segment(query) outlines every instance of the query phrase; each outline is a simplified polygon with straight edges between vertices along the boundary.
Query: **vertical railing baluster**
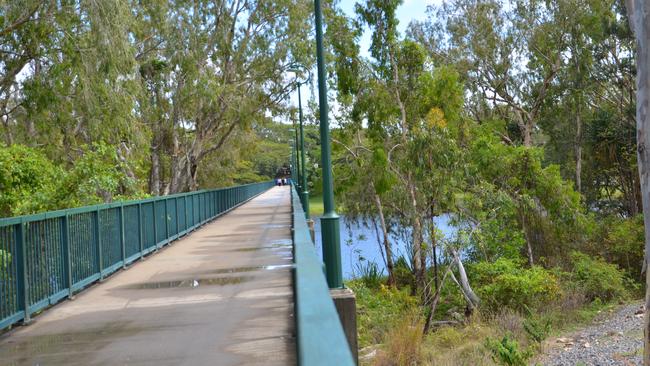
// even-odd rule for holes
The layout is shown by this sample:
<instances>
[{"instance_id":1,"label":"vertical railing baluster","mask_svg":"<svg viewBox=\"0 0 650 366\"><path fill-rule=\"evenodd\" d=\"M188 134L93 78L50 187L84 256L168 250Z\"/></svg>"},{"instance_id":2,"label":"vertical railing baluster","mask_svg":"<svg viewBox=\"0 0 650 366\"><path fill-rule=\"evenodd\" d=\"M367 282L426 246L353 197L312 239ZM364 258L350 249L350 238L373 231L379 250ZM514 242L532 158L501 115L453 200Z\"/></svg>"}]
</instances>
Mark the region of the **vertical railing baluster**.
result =
<instances>
[{"instance_id":1,"label":"vertical railing baluster","mask_svg":"<svg viewBox=\"0 0 650 366\"><path fill-rule=\"evenodd\" d=\"M168 245L170 236L169 231L169 225L170 217L168 211L168 200L167 198L163 200L164 204L165 226L165 237Z\"/></svg>"},{"instance_id":2,"label":"vertical railing baluster","mask_svg":"<svg viewBox=\"0 0 650 366\"><path fill-rule=\"evenodd\" d=\"M185 231L189 231L189 227L190 227L188 220L188 212L187 195L183 195L184 205L184 214L185 218L184 223L185 221L184 230Z\"/></svg>"},{"instance_id":3,"label":"vertical railing baluster","mask_svg":"<svg viewBox=\"0 0 650 366\"><path fill-rule=\"evenodd\" d=\"M140 253L140 259L142 259L144 255L144 242L143 238L142 217L142 204L138 202L138 237Z\"/></svg>"},{"instance_id":4,"label":"vertical railing baluster","mask_svg":"<svg viewBox=\"0 0 650 366\"><path fill-rule=\"evenodd\" d=\"M156 200L155 200L153 201L152 202L152 208L153 216L152 214L153 220L153 233L154 241L155 251L158 251L158 246L157 231L158 231L156 207Z\"/></svg>"}]
</instances>

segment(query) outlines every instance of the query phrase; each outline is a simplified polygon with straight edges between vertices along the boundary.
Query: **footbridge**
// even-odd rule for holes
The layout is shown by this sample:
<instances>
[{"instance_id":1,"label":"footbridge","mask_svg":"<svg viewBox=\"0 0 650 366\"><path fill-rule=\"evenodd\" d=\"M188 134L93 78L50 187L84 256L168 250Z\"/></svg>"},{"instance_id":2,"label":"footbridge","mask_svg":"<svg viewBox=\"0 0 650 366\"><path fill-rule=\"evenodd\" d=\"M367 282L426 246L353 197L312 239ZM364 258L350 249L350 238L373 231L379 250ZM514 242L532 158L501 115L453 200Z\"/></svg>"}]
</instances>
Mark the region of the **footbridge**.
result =
<instances>
[{"instance_id":1,"label":"footbridge","mask_svg":"<svg viewBox=\"0 0 650 366\"><path fill-rule=\"evenodd\" d=\"M314 249L300 201L294 188L266 182L234 187L58 211L0 220L0 365L354 365L353 359L323 273L323 266Z\"/></svg>"}]
</instances>

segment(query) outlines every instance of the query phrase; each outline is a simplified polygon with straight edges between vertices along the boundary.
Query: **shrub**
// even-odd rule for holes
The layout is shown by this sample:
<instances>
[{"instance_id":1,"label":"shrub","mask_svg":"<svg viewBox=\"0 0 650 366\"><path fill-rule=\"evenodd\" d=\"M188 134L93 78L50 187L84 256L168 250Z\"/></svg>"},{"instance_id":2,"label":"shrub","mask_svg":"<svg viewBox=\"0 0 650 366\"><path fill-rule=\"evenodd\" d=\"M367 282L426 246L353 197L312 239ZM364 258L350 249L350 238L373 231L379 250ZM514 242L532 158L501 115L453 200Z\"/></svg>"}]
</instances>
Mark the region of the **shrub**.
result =
<instances>
[{"instance_id":1,"label":"shrub","mask_svg":"<svg viewBox=\"0 0 650 366\"><path fill-rule=\"evenodd\" d=\"M607 258L609 262L616 263L622 269L626 270L631 277L638 279L642 279L641 271L642 267L644 251L644 230L643 215L641 214L630 218L618 218L607 220L603 223L603 227L606 229L602 240L595 240L600 245L596 252L601 254Z\"/></svg>"},{"instance_id":2,"label":"shrub","mask_svg":"<svg viewBox=\"0 0 650 366\"><path fill-rule=\"evenodd\" d=\"M363 281L357 280L345 282L355 292L357 303L357 321L359 337L359 346L363 347L383 342L386 335L394 325L403 320L406 315L411 314L417 310L418 302L418 298L409 295L408 289L399 290L382 285L377 288L369 288Z\"/></svg>"},{"instance_id":3,"label":"shrub","mask_svg":"<svg viewBox=\"0 0 650 366\"><path fill-rule=\"evenodd\" d=\"M622 271L614 264L607 263L603 259L591 257L583 253L577 252L573 252L571 255L573 266L572 279L583 292L589 301L597 299L605 301L609 301L617 299L625 299L630 295L626 285L628 281Z\"/></svg>"},{"instance_id":4,"label":"shrub","mask_svg":"<svg viewBox=\"0 0 650 366\"><path fill-rule=\"evenodd\" d=\"M494 262L481 262L474 265L472 271L479 296L482 300L485 308L495 311L505 307L520 311L528 308L535 308L561 298L562 293L558 279L552 272L538 266L530 268L524 268L518 263L510 259L501 258Z\"/></svg>"},{"instance_id":5,"label":"shrub","mask_svg":"<svg viewBox=\"0 0 650 366\"><path fill-rule=\"evenodd\" d=\"M400 256L395 263L394 270L394 275L397 287L402 287L413 286L415 283L415 278L409 264L408 260L404 256Z\"/></svg>"},{"instance_id":6,"label":"shrub","mask_svg":"<svg viewBox=\"0 0 650 366\"><path fill-rule=\"evenodd\" d=\"M44 154L26 146L16 144L9 147L0 146L0 193L0 217L28 214L44 211L57 206L54 197L57 188L57 184L61 176L61 172Z\"/></svg>"},{"instance_id":7,"label":"shrub","mask_svg":"<svg viewBox=\"0 0 650 366\"><path fill-rule=\"evenodd\" d=\"M516 340L512 339L512 337L506 335L499 341L489 338L486 339L486 346L492 353L493 360L498 364L512 366L527 366L527 360L532 356L532 352L528 350L523 351L519 350L519 346Z\"/></svg>"},{"instance_id":8,"label":"shrub","mask_svg":"<svg viewBox=\"0 0 650 366\"><path fill-rule=\"evenodd\" d=\"M368 262L364 265L362 260L355 265L355 272L359 279L364 282L367 287L374 288L378 288L382 282L384 275L383 269L382 271L375 262Z\"/></svg>"}]
</instances>

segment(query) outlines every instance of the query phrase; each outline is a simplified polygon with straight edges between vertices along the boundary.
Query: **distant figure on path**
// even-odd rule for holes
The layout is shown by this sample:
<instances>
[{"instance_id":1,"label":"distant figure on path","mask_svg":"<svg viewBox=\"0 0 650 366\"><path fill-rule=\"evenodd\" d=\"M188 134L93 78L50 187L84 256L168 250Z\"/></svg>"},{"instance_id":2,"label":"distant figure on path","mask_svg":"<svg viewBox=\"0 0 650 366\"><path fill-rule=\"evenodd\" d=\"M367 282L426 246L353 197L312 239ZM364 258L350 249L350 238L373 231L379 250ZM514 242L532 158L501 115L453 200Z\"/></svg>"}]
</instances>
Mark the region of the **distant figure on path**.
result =
<instances>
[{"instance_id":1,"label":"distant figure on path","mask_svg":"<svg viewBox=\"0 0 650 366\"><path fill-rule=\"evenodd\" d=\"M287 185L287 179L285 178L282 179L282 184L285 185Z\"/></svg>"},{"instance_id":2,"label":"distant figure on path","mask_svg":"<svg viewBox=\"0 0 650 366\"><path fill-rule=\"evenodd\" d=\"M282 180L279 178L277 178L276 181L276 186L281 186L282 184Z\"/></svg>"}]
</instances>

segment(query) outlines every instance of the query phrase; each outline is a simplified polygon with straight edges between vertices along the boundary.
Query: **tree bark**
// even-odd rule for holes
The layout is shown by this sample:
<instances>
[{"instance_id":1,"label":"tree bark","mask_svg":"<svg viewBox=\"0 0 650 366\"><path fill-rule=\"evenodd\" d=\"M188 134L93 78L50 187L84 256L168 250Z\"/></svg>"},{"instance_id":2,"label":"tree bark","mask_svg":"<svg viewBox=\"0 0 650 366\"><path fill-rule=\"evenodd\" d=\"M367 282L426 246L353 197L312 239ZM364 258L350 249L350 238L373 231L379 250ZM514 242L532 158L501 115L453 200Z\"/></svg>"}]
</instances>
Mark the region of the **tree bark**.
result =
<instances>
[{"instance_id":1,"label":"tree bark","mask_svg":"<svg viewBox=\"0 0 650 366\"><path fill-rule=\"evenodd\" d=\"M637 145L638 163L642 201L644 212L649 213L650 205L650 130L650 115L648 111L650 100L650 49L650 0L627 0L626 4L631 28L636 37L637 43L637 108L636 112L637 126ZM648 256L650 252L650 215L644 213L645 237L645 248L644 267L646 271L646 284L644 328L644 366L650 366L650 270L648 270Z\"/></svg>"},{"instance_id":2,"label":"tree bark","mask_svg":"<svg viewBox=\"0 0 650 366\"><path fill-rule=\"evenodd\" d=\"M149 184L149 190L152 195L160 195L160 159L159 144L155 135L152 141L151 151L150 154L151 166ZM154 135L157 133L154 131Z\"/></svg>"},{"instance_id":3,"label":"tree bark","mask_svg":"<svg viewBox=\"0 0 650 366\"><path fill-rule=\"evenodd\" d=\"M409 176L408 188L411 200L412 218L411 216L412 230L413 268L416 280L416 287L422 289L424 288L424 274L425 270L424 268L425 262L423 262L422 249L422 227L417 206L417 198L415 194L415 188Z\"/></svg>"},{"instance_id":4,"label":"tree bark","mask_svg":"<svg viewBox=\"0 0 650 366\"><path fill-rule=\"evenodd\" d=\"M379 195L375 193L374 196L375 204L378 210L383 237L383 243L386 256L386 264L388 272L388 282L389 286L395 286L394 265L391 244L389 239L387 226L385 221L385 217L383 211L383 207ZM372 188L374 192L374 183Z\"/></svg>"},{"instance_id":5,"label":"tree bark","mask_svg":"<svg viewBox=\"0 0 650 366\"><path fill-rule=\"evenodd\" d=\"M582 164L582 126L580 106L579 103L577 107L576 124L575 154L576 163L575 172L576 188L577 192L582 193L582 184L581 180Z\"/></svg>"},{"instance_id":6,"label":"tree bark","mask_svg":"<svg viewBox=\"0 0 650 366\"><path fill-rule=\"evenodd\" d=\"M480 298L476 295L472 289L470 284L465 270L459 255L459 253L455 250L452 251L453 256L458 268L460 280L456 279L456 278L452 271L450 274L452 278L459 286L468 304L469 309L472 311L479 306L480 302Z\"/></svg>"}]
</instances>

